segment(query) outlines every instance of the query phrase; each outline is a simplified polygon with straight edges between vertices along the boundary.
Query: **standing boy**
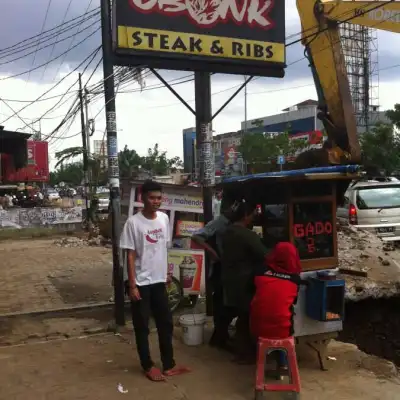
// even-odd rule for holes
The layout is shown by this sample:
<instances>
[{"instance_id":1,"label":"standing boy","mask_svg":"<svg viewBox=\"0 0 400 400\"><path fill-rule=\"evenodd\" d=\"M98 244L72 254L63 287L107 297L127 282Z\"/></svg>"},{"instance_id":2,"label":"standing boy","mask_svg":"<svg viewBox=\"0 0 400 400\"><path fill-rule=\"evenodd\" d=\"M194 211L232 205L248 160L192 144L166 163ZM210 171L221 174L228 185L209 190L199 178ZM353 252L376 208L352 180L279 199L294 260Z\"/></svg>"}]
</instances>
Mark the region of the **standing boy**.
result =
<instances>
[{"instance_id":1,"label":"standing boy","mask_svg":"<svg viewBox=\"0 0 400 400\"><path fill-rule=\"evenodd\" d=\"M172 342L173 334L173 325L172 314L169 307L166 287L168 276L167 250L170 240L169 218L165 213L158 211L162 201L162 188L157 182L147 181L142 186L141 192L144 206L143 210L128 218L123 230L120 240L120 247L127 250L128 287L131 304L132 318L136 341L137 349L141 365L146 376L153 381L164 381L166 376L173 376L188 372L188 368L176 366L174 359ZM149 344L149 318L152 313L157 328L163 371L155 367L150 355Z\"/></svg>"}]
</instances>

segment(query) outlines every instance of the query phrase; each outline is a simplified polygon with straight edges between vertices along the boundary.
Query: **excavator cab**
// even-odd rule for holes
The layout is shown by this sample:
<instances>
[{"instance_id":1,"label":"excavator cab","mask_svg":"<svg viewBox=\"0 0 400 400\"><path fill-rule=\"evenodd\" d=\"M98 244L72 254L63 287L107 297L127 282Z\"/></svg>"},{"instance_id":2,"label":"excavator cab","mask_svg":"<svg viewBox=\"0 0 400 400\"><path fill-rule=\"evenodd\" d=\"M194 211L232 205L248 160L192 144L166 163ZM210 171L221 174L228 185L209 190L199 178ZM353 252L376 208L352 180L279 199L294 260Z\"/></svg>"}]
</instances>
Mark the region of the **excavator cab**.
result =
<instances>
[{"instance_id":1,"label":"excavator cab","mask_svg":"<svg viewBox=\"0 0 400 400\"><path fill-rule=\"evenodd\" d=\"M300 169L310 167L333 165L356 164L361 163L361 152L358 137L356 119L352 101L346 66L341 44L339 26L344 23L356 24L368 27L394 32L400 32L400 1L354 1L332 0L297 0L297 7L301 22L302 32L302 43L305 47L305 55L309 62L318 95L318 117L323 123L327 138L322 149L312 149L301 154L297 159L296 168Z\"/></svg>"}]
</instances>

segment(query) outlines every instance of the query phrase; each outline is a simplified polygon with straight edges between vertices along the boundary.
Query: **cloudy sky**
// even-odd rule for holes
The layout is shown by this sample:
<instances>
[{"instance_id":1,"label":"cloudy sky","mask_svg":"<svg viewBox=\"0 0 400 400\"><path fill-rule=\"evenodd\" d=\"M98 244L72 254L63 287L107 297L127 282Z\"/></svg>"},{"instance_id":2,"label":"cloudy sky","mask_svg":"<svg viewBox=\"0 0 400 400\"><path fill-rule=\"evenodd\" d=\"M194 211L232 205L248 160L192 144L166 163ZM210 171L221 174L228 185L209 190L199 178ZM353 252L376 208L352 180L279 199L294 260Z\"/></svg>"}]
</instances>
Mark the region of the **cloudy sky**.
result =
<instances>
[{"instance_id":1,"label":"cloudy sky","mask_svg":"<svg viewBox=\"0 0 400 400\"><path fill-rule=\"evenodd\" d=\"M2 0L2 11L0 15L0 98L7 102L0 101L0 123L7 129L31 132L32 121L41 119L40 125L44 138L60 124L76 97L78 86L71 87L77 79L78 72L82 72L86 62L74 73L67 75L79 66L100 44L99 17L96 11L100 0ZM118 143L120 149L127 145L142 154L156 143L171 156L182 156L182 129L194 126L194 116L153 76L146 73L146 87L142 92L136 82L125 83L116 98L117 110ZM299 44L287 48L287 67L285 79L258 78L248 85L248 119L257 118L278 113L284 108L296 103L316 96L307 62L303 57L303 47ZM400 48L400 36L380 31L376 43L379 50L379 103L382 109L393 107L394 103L399 102L400 82L400 58L396 49ZM237 130L244 119L244 93L240 93L214 121L213 128L217 134ZM214 75L212 79L213 109L217 110L243 82L243 76L225 75ZM63 129L50 140L50 156L64 148L81 144L79 115L68 129ZM170 82L190 81L173 86L194 108L194 85L189 72L163 71L162 75ZM92 101L89 108L90 117L95 118L96 130L93 139L102 139L105 125L104 100L100 93ZM287 0L286 36L292 41L299 38L300 25L294 0ZM88 11L87 20L63 32L53 31L43 35L48 38L39 44L30 38L80 16ZM82 76L85 83L89 78L101 56L101 50ZM102 78L101 65L90 80L90 86L100 82ZM47 100L34 102L40 96ZM32 127L40 129L37 121ZM19 114L10 118L16 110ZM52 87L63 78L62 83ZM60 41L53 46L53 41Z\"/></svg>"}]
</instances>

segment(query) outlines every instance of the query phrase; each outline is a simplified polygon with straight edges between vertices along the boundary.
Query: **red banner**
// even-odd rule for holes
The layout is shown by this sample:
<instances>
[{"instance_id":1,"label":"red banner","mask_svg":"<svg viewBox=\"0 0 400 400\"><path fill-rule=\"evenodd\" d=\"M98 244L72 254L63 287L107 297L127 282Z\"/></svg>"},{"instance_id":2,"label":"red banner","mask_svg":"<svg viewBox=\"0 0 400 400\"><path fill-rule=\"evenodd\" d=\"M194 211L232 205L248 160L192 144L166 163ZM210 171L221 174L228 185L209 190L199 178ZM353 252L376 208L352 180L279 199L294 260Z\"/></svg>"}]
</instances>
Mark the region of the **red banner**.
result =
<instances>
[{"instance_id":1,"label":"red banner","mask_svg":"<svg viewBox=\"0 0 400 400\"><path fill-rule=\"evenodd\" d=\"M29 140L27 143L27 166L16 171L14 167L12 157L7 154L1 154L1 163L2 177L4 182L45 182L49 181L49 171L48 148L48 143L44 141L37 141Z\"/></svg>"}]
</instances>

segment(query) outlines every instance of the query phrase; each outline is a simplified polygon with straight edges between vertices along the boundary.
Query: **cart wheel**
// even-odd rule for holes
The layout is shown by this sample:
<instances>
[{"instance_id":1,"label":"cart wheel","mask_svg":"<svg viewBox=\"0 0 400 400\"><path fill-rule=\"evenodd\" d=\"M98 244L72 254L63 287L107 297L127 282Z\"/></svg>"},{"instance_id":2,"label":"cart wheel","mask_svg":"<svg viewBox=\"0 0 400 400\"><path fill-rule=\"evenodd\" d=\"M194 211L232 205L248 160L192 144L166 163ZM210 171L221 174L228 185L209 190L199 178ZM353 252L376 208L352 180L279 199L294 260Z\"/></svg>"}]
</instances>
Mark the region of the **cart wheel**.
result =
<instances>
[{"instance_id":1,"label":"cart wheel","mask_svg":"<svg viewBox=\"0 0 400 400\"><path fill-rule=\"evenodd\" d=\"M167 289L168 298L170 309L171 311L175 311L177 309L181 302L183 298L183 289L181 285L179 280L173 277L170 283L168 284Z\"/></svg>"}]
</instances>

